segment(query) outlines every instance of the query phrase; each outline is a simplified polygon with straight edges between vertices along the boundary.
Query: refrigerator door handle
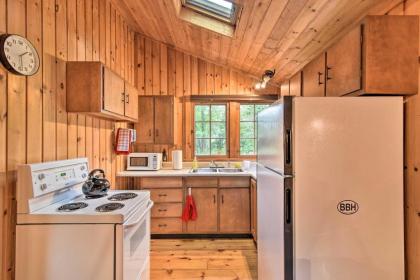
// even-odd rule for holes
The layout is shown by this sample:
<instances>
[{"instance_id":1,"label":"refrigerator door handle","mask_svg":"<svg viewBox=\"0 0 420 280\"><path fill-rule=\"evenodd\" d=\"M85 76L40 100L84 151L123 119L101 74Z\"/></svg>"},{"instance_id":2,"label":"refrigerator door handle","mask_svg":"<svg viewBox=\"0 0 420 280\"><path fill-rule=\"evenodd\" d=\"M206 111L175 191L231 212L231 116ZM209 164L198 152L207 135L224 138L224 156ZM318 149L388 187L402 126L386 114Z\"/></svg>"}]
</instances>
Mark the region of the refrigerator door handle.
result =
<instances>
[{"instance_id":1,"label":"refrigerator door handle","mask_svg":"<svg viewBox=\"0 0 420 280\"><path fill-rule=\"evenodd\" d=\"M286 224L290 224L291 223L292 215L292 196L291 191L290 189L286 189L285 194L285 218Z\"/></svg>"},{"instance_id":2,"label":"refrigerator door handle","mask_svg":"<svg viewBox=\"0 0 420 280\"><path fill-rule=\"evenodd\" d=\"M292 140L291 129L286 129L285 142L285 156L286 164L291 164L291 142Z\"/></svg>"}]
</instances>

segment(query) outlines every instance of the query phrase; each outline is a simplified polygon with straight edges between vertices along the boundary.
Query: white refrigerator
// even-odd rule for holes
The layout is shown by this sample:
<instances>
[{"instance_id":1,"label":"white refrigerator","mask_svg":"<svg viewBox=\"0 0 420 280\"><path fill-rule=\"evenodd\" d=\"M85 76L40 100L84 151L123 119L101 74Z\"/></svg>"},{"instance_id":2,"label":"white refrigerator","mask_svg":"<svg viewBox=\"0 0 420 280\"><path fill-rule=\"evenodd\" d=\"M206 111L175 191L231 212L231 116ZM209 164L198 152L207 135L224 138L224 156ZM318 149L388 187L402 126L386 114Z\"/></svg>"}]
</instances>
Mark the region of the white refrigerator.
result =
<instances>
[{"instance_id":1,"label":"white refrigerator","mask_svg":"<svg viewBox=\"0 0 420 280\"><path fill-rule=\"evenodd\" d=\"M258 280L404 280L404 220L403 197L403 99L399 97L284 97L258 115L258 163L257 167L258 239Z\"/></svg>"}]
</instances>

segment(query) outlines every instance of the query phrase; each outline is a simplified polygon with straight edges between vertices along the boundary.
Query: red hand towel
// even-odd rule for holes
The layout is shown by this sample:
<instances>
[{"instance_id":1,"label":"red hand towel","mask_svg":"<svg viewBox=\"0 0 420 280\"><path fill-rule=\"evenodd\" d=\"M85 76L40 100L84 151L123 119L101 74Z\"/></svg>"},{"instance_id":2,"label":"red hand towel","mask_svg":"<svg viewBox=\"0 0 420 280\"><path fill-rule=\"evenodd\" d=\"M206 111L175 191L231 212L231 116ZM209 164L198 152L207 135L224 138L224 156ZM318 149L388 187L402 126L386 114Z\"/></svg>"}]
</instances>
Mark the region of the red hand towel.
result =
<instances>
[{"instance_id":1,"label":"red hand towel","mask_svg":"<svg viewBox=\"0 0 420 280\"><path fill-rule=\"evenodd\" d=\"M131 129L122 128L118 128L116 140L115 149L116 154L128 154L130 153L131 139L132 141Z\"/></svg>"},{"instance_id":2,"label":"red hand towel","mask_svg":"<svg viewBox=\"0 0 420 280\"><path fill-rule=\"evenodd\" d=\"M186 198L185 206L183 211L182 218L183 221L187 222L190 220L194 221L195 220L197 219L197 212L195 203L193 198L192 195L188 195Z\"/></svg>"}]
</instances>

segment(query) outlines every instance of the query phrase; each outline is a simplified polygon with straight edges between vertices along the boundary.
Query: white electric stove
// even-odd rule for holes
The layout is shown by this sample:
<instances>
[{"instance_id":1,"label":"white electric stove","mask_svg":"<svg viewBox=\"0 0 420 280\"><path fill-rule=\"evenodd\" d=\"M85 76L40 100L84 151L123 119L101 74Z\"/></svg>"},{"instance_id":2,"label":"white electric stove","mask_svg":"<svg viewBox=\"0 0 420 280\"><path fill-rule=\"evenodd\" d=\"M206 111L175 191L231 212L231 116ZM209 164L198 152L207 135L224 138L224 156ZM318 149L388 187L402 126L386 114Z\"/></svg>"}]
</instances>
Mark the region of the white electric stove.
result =
<instances>
[{"instance_id":1,"label":"white electric stove","mask_svg":"<svg viewBox=\"0 0 420 280\"><path fill-rule=\"evenodd\" d=\"M96 198L86 198L80 189L87 178L89 168L86 157L78 159L35 164L22 165L18 169L17 200L16 263L16 279L47 280L66 279L92 280L96 279L129 280L149 280L150 225L150 210L153 205L148 191L110 190L107 196Z\"/></svg>"}]
</instances>

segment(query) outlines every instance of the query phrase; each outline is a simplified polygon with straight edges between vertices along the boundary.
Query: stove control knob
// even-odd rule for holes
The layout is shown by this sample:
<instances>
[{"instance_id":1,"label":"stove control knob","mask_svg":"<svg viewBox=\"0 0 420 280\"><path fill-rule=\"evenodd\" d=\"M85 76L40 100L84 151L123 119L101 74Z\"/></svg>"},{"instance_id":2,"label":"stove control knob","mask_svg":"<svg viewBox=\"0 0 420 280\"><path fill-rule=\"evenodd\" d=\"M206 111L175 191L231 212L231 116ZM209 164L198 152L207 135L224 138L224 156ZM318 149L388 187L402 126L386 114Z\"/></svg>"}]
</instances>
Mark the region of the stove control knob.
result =
<instances>
[{"instance_id":1,"label":"stove control knob","mask_svg":"<svg viewBox=\"0 0 420 280\"><path fill-rule=\"evenodd\" d=\"M40 189L43 191L47 189L47 184L44 183L40 185Z\"/></svg>"},{"instance_id":2,"label":"stove control knob","mask_svg":"<svg viewBox=\"0 0 420 280\"><path fill-rule=\"evenodd\" d=\"M86 178L87 176L86 172L85 174L84 172L82 175L82 178Z\"/></svg>"},{"instance_id":3,"label":"stove control knob","mask_svg":"<svg viewBox=\"0 0 420 280\"><path fill-rule=\"evenodd\" d=\"M85 170L85 166L83 164L80 168L80 170L83 170L81 171Z\"/></svg>"},{"instance_id":4,"label":"stove control knob","mask_svg":"<svg viewBox=\"0 0 420 280\"><path fill-rule=\"evenodd\" d=\"M45 174L42 173L38 175L38 179L40 180L43 180L45 178Z\"/></svg>"}]
</instances>

